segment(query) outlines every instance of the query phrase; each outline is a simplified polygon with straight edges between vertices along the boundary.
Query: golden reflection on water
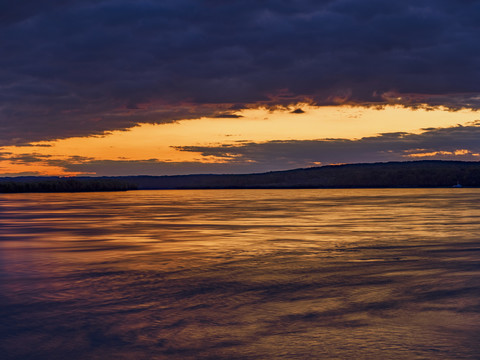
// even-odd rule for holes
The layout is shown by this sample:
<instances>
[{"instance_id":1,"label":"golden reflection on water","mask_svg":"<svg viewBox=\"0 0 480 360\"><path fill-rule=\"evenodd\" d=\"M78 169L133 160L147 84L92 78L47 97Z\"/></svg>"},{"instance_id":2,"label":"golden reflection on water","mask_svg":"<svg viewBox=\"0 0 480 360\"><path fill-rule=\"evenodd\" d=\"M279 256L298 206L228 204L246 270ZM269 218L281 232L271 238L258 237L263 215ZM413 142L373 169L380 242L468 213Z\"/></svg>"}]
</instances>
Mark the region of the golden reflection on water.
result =
<instances>
[{"instance_id":1,"label":"golden reflection on water","mask_svg":"<svg viewBox=\"0 0 480 360\"><path fill-rule=\"evenodd\" d=\"M105 359L270 359L313 358L477 359L480 349L477 340L480 334L480 242L480 189L352 189L348 190L275 190L141 191L118 193L48 194L10 194L0 196L0 317L0 344L8 359L34 358Z\"/></svg>"}]
</instances>

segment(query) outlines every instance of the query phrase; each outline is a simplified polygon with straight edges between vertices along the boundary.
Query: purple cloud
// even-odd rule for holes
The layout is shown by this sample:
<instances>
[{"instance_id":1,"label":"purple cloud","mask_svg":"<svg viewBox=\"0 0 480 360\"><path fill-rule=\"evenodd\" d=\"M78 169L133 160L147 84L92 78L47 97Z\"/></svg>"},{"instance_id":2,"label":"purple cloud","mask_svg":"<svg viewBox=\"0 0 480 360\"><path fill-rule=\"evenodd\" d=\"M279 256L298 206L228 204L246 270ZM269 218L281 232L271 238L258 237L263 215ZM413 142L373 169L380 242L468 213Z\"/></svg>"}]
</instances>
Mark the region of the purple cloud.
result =
<instances>
[{"instance_id":1,"label":"purple cloud","mask_svg":"<svg viewBox=\"0 0 480 360\"><path fill-rule=\"evenodd\" d=\"M21 144L33 141L102 133L110 130L127 128L139 122L162 123L180 119L222 115L232 106L239 109L246 104L286 104L307 99L316 104L335 104L346 103L373 104L400 103L410 107L420 104L478 108L480 89L480 26L480 5L479 1L425 0L390 2L375 0L338 0L285 2L280 0L252 1L178 0L173 1L93 0L50 0L1 3L0 12L0 144Z\"/></svg>"}]
</instances>

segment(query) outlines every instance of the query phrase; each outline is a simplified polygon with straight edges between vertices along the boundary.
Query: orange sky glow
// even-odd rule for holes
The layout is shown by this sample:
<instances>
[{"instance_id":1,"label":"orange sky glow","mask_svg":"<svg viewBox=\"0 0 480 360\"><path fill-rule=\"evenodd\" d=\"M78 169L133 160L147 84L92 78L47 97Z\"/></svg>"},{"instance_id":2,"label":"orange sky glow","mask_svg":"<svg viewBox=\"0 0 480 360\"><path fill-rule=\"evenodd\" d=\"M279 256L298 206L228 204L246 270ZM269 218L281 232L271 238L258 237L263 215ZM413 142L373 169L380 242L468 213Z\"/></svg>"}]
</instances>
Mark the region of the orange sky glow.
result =
<instances>
[{"instance_id":1,"label":"orange sky glow","mask_svg":"<svg viewBox=\"0 0 480 360\"><path fill-rule=\"evenodd\" d=\"M76 137L52 141L37 142L26 146L9 146L0 148L1 153L5 154L0 162L0 175L12 175L26 173L36 173L40 175L52 175L71 176L84 174L95 175L95 173L87 173L67 171L61 166L53 164L51 160L67 160L71 162L80 162L86 160L141 160L156 159L163 162L189 162L212 163L228 161L214 156L203 156L199 153L180 151L173 146L206 146L214 144L235 144L243 141L258 142L277 140L309 140L333 138L356 139L381 133L398 132L421 133L424 128L439 128L471 123L478 120L478 112L470 110L448 111L444 109L412 109L399 106L386 106L380 109L348 106L328 106L318 107L305 104L299 104L293 108L271 111L265 108L249 109L237 112L238 118L203 118L195 120L186 120L160 125L140 124L125 131L113 131L103 136ZM17 158L22 155L33 156L46 160L32 162L8 159L13 156ZM407 155L412 158L423 156L433 156L437 153L420 152ZM459 149L452 155L462 155L469 150ZM300 108L305 112L299 114L291 113L295 108Z\"/></svg>"}]
</instances>

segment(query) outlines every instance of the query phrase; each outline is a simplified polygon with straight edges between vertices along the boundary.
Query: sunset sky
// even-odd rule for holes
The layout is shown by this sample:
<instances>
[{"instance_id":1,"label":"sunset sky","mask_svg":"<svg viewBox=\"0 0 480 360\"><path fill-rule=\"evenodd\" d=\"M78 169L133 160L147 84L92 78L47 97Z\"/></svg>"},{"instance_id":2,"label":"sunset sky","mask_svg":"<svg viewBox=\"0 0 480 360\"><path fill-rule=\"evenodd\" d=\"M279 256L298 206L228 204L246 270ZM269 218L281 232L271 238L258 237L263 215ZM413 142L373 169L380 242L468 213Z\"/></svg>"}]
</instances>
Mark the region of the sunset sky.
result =
<instances>
[{"instance_id":1,"label":"sunset sky","mask_svg":"<svg viewBox=\"0 0 480 360\"><path fill-rule=\"evenodd\" d=\"M345 163L439 159L480 161L480 0L323 0L269 1L171 0L158 1L130 0L23 0L0 3L0 176L39 175L162 175L200 173L246 173Z\"/></svg>"}]
</instances>

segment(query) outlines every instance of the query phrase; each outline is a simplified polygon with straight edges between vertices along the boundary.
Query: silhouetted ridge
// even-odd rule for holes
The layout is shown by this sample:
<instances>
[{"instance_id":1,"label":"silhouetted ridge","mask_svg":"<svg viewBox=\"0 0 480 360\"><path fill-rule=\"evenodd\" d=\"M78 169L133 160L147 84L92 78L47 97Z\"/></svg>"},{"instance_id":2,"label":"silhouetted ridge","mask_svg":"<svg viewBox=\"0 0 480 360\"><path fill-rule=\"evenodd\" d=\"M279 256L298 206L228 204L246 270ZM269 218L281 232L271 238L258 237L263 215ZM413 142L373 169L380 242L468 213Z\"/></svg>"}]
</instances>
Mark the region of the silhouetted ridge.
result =
<instances>
[{"instance_id":1,"label":"silhouetted ridge","mask_svg":"<svg viewBox=\"0 0 480 360\"><path fill-rule=\"evenodd\" d=\"M423 187L450 187L458 183L467 187L480 187L480 162L442 161L414 161L410 162L396 162L336 165L252 174L224 175L212 175L142 176L134 176L91 178L81 177L65 180L56 179L52 184L48 181L40 181L38 177L10 178L0 178L0 192L15 192L2 190L17 186L24 192L29 191L96 191L142 189L235 189L258 188L400 188ZM108 183L115 180L119 183Z\"/></svg>"}]
</instances>

